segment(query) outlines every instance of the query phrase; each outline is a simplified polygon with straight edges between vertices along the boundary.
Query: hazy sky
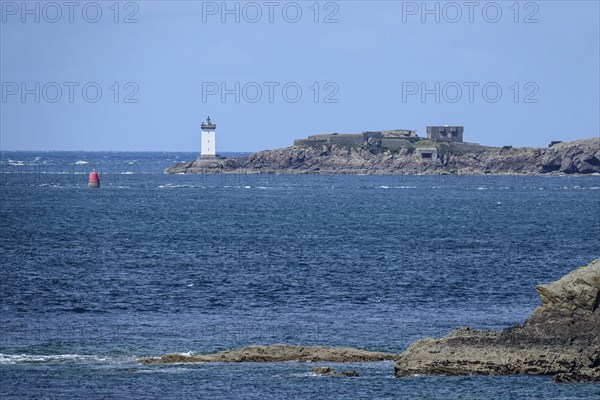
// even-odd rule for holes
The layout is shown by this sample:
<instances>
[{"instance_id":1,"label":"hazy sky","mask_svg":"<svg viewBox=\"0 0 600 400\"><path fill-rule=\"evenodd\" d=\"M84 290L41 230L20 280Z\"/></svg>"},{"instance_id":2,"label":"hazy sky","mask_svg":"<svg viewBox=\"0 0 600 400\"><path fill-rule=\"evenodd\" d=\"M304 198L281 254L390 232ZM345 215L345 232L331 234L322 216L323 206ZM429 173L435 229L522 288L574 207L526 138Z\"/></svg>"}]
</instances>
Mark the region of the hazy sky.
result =
<instances>
[{"instance_id":1,"label":"hazy sky","mask_svg":"<svg viewBox=\"0 0 600 400\"><path fill-rule=\"evenodd\" d=\"M82 2L26 2L2 1L0 80L2 84L0 149L5 150L98 150L197 151L200 145L200 124L208 114L217 125L217 151L253 151L290 145L294 139L317 133L342 133L403 128L425 135L426 125L465 125L465 140L490 145L545 146L552 140L571 140L600 134L599 1L403 2L399 1L281 2L121 1L117 9L114 1Z\"/></svg>"}]
</instances>

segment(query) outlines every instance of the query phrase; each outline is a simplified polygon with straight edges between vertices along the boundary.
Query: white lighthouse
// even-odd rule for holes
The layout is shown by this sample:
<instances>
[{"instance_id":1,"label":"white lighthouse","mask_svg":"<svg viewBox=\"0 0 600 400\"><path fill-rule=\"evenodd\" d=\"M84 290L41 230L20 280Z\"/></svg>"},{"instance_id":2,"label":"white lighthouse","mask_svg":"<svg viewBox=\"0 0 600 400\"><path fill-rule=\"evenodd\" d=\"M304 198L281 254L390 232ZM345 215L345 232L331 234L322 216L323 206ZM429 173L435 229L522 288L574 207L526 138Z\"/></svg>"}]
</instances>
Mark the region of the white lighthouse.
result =
<instances>
[{"instance_id":1,"label":"white lighthouse","mask_svg":"<svg viewBox=\"0 0 600 400\"><path fill-rule=\"evenodd\" d=\"M201 124L201 151L200 158L213 158L217 157L216 150L216 124L212 123L209 116L206 121Z\"/></svg>"}]
</instances>

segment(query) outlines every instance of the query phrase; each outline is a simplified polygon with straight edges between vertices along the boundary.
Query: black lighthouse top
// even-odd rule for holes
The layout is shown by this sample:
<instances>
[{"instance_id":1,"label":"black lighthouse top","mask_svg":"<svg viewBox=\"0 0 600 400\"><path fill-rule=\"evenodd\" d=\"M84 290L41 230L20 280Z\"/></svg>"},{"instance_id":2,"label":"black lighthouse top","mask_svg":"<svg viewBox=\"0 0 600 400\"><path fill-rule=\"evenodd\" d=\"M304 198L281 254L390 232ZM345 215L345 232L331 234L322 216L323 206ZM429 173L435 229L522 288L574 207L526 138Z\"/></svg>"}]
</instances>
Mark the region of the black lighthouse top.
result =
<instances>
[{"instance_id":1,"label":"black lighthouse top","mask_svg":"<svg viewBox=\"0 0 600 400\"><path fill-rule=\"evenodd\" d=\"M206 122L204 122L201 124L201 128L212 129L216 129L216 124L212 123L210 118L208 115Z\"/></svg>"}]
</instances>

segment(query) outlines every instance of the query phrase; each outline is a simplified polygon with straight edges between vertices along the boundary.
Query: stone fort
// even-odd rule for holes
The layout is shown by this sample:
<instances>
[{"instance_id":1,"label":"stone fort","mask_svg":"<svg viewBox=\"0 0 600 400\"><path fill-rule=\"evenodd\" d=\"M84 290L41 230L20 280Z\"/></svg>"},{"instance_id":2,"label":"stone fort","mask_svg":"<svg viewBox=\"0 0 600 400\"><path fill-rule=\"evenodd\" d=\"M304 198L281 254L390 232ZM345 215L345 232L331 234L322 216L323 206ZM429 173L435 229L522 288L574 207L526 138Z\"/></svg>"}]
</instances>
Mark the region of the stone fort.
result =
<instances>
[{"instance_id":1,"label":"stone fort","mask_svg":"<svg viewBox=\"0 0 600 400\"><path fill-rule=\"evenodd\" d=\"M416 134L416 130L400 129L380 131L364 131L360 133L352 134L341 134L337 133L312 135L305 139L299 139L294 141L295 146L305 146L316 148L323 148L323 146L334 146L344 148L366 148L372 151L399 151L402 149L408 149L415 152L418 157L425 161L435 161L438 157L438 151L435 143L463 143L463 135L464 127L460 126L426 126L427 138L421 137Z\"/></svg>"}]
</instances>

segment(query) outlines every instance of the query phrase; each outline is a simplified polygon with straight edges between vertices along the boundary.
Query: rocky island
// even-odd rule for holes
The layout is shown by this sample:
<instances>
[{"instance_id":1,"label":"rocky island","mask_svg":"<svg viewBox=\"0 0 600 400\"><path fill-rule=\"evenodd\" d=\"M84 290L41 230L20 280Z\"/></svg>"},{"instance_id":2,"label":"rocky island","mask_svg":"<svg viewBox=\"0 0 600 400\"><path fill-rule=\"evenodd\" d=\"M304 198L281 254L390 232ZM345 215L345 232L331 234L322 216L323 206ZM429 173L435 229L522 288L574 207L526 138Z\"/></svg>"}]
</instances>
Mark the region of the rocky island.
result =
<instances>
[{"instance_id":1,"label":"rocky island","mask_svg":"<svg viewBox=\"0 0 600 400\"><path fill-rule=\"evenodd\" d=\"M557 281L535 287L541 299L541 304L522 325L511 327L499 332L488 330L475 330L465 327L457 329L441 339L425 338L413 343L400 355L349 348L333 348L321 346L299 346L279 344L268 346L253 346L203 355L167 354L157 358L144 358L137 361L141 364L161 364L207 362L276 362L289 361L312 362L343 362L396 361L394 372L396 377L416 375L548 375L558 382L600 382L600 257L588 265L576 269ZM358 376L356 371L338 373L327 367L318 367L312 372L329 376Z\"/></svg>"},{"instance_id":2,"label":"rocky island","mask_svg":"<svg viewBox=\"0 0 600 400\"><path fill-rule=\"evenodd\" d=\"M495 147L463 142L463 127L427 127L427 138L417 136L415 131L403 129L383 131L370 131L353 134L332 134L314 135L304 139L296 140L292 146L278 149L261 151L244 158L221 158L215 155L203 156L194 161L179 163L166 168L164 172L170 174L207 174L230 173L246 174L269 173L327 174L519 174L530 175L553 174L600 174L600 138L596 137L569 142L552 142L548 148L515 148L511 146Z\"/></svg>"}]
</instances>

